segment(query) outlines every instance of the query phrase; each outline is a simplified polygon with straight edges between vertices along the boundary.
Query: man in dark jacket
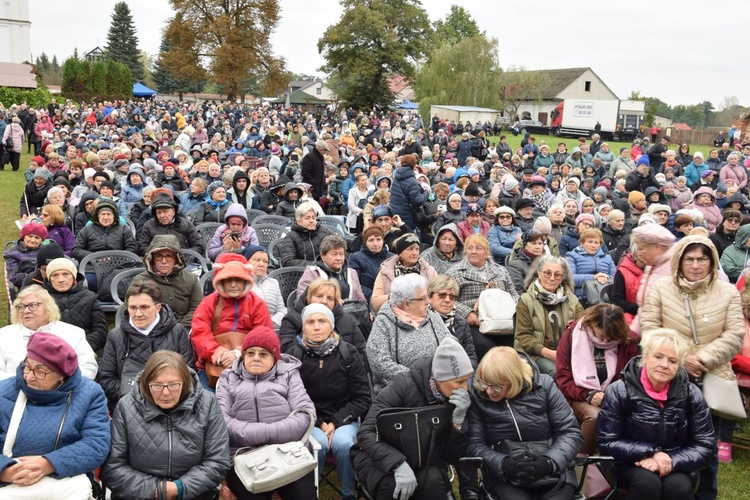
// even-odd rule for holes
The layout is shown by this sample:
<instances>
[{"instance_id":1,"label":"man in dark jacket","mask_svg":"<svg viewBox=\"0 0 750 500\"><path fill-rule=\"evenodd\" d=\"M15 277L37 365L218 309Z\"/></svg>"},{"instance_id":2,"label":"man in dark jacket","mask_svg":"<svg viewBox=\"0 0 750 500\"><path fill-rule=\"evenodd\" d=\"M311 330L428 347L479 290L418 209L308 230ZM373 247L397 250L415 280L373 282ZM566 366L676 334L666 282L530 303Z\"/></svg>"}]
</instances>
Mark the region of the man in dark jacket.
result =
<instances>
[{"instance_id":1,"label":"man in dark jacket","mask_svg":"<svg viewBox=\"0 0 750 500\"><path fill-rule=\"evenodd\" d=\"M172 197L170 191L160 188L155 190L152 198L151 209L154 217L145 223L138 239L138 254L142 256L146 254L147 248L156 234L171 234L176 236L181 248L193 250L202 255L206 252L203 240L193 224L186 218L177 212L177 204Z\"/></svg>"},{"instance_id":2,"label":"man in dark jacket","mask_svg":"<svg viewBox=\"0 0 750 500\"><path fill-rule=\"evenodd\" d=\"M318 140L315 144L315 148L310 151L302 160L300 167L303 182L310 184L313 187L312 196L315 201L319 201L320 197L326 194L325 185L325 163L323 155L329 151L329 145L323 140Z\"/></svg>"},{"instance_id":3,"label":"man in dark jacket","mask_svg":"<svg viewBox=\"0 0 750 500\"><path fill-rule=\"evenodd\" d=\"M416 228L416 221L414 215L414 209L420 209L427 201L430 194L429 190L425 190L416 180L414 169L416 165L416 158L412 155L405 155L400 158L401 165L394 173L394 181L391 190L391 195L390 206L394 214L398 214L402 222L408 227L413 229Z\"/></svg>"},{"instance_id":4,"label":"man in dark jacket","mask_svg":"<svg viewBox=\"0 0 750 500\"><path fill-rule=\"evenodd\" d=\"M462 134L462 139L458 143L458 148L457 157L459 162L459 166L464 167L466 163L467 158L472 154L473 141L470 139L470 135L467 131Z\"/></svg>"},{"instance_id":5,"label":"man in dark jacket","mask_svg":"<svg viewBox=\"0 0 750 500\"><path fill-rule=\"evenodd\" d=\"M659 183L651 172L651 168L648 162L648 158L642 155L639 159L636 170L628 174L626 181L625 188L627 192L636 191L640 191L641 193L645 193L647 188L652 186L658 189L661 185Z\"/></svg>"},{"instance_id":6,"label":"man in dark jacket","mask_svg":"<svg viewBox=\"0 0 750 500\"><path fill-rule=\"evenodd\" d=\"M29 215L33 216L41 213L41 208L45 205L47 194L52 185L50 172L45 167L40 167L35 170L32 180L26 184L23 195L20 200L20 216Z\"/></svg>"}]
</instances>

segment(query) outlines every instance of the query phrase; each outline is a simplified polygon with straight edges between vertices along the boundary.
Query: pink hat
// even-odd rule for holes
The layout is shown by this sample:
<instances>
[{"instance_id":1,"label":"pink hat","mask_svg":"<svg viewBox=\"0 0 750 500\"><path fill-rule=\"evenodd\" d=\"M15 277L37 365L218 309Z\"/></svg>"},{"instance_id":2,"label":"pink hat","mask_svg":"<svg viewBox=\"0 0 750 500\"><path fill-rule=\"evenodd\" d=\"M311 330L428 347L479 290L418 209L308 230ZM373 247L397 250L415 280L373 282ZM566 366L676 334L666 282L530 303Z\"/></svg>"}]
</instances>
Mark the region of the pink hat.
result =
<instances>
[{"instance_id":1,"label":"pink hat","mask_svg":"<svg viewBox=\"0 0 750 500\"><path fill-rule=\"evenodd\" d=\"M21 226L20 234L20 238L23 239L27 235L31 234L39 236L43 240L47 238L48 234L46 227L39 223L34 222L30 222Z\"/></svg>"},{"instance_id":2,"label":"pink hat","mask_svg":"<svg viewBox=\"0 0 750 500\"><path fill-rule=\"evenodd\" d=\"M592 214L584 213L582 214L581 214L576 217L575 222L576 226L581 222L586 220L591 222L592 224L596 225L596 222L594 217Z\"/></svg>"},{"instance_id":3,"label":"pink hat","mask_svg":"<svg viewBox=\"0 0 750 500\"><path fill-rule=\"evenodd\" d=\"M75 373L78 367L78 355L70 344L56 335L44 332L34 332L30 337L27 344L27 352L26 357L34 360L44 365L48 368L62 375L69 377Z\"/></svg>"},{"instance_id":4,"label":"pink hat","mask_svg":"<svg viewBox=\"0 0 750 500\"><path fill-rule=\"evenodd\" d=\"M279 336L270 328L266 326L258 326L249 332L245 337L242 344L242 351L243 353L248 349L252 347L261 347L267 349L273 356L275 361L278 362L280 358L280 343Z\"/></svg>"},{"instance_id":5,"label":"pink hat","mask_svg":"<svg viewBox=\"0 0 750 500\"><path fill-rule=\"evenodd\" d=\"M642 244L654 244L662 246L669 247L675 242L675 236L666 228L658 224L644 224L633 229L631 234L632 240Z\"/></svg>"}]
</instances>

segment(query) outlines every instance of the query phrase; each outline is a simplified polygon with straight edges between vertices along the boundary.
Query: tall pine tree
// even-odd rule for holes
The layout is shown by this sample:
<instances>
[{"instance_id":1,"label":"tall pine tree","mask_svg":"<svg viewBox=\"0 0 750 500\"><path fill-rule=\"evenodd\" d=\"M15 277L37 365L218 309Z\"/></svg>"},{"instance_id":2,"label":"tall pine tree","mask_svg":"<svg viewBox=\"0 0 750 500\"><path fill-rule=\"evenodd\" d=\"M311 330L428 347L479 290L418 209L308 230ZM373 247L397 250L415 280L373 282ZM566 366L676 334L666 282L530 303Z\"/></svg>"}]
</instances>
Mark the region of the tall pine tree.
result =
<instances>
[{"instance_id":1,"label":"tall pine tree","mask_svg":"<svg viewBox=\"0 0 750 500\"><path fill-rule=\"evenodd\" d=\"M108 32L106 50L110 58L115 61L123 64L129 68L134 81L143 81L144 77L144 69L139 59L138 39L136 35L136 30L130 10L126 2L122 1L115 4L111 25Z\"/></svg>"}]
</instances>

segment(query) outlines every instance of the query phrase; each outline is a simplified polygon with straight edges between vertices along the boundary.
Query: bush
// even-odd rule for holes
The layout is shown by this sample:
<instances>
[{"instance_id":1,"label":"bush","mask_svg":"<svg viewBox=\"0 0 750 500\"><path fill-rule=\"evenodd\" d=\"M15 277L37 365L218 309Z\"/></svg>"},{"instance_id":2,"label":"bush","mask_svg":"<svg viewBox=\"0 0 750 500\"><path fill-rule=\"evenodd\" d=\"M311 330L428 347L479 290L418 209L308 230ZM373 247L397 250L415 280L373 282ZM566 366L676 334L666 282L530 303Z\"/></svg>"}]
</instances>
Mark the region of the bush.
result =
<instances>
[{"instance_id":1,"label":"bush","mask_svg":"<svg viewBox=\"0 0 750 500\"><path fill-rule=\"evenodd\" d=\"M127 98L132 97L132 78L129 69L124 65L111 60L104 62L99 61L91 64L87 61L72 57L63 62L62 93L75 100L82 100L87 101L103 99L109 100Z\"/></svg>"},{"instance_id":2,"label":"bush","mask_svg":"<svg viewBox=\"0 0 750 500\"><path fill-rule=\"evenodd\" d=\"M52 96L46 88L39 88L31 90L7 87L0 87L0 102L7 108L15 104L20 104L25 101L30 106L36 108L45 107L50 103Z\"/></svg>"}]
</instances>

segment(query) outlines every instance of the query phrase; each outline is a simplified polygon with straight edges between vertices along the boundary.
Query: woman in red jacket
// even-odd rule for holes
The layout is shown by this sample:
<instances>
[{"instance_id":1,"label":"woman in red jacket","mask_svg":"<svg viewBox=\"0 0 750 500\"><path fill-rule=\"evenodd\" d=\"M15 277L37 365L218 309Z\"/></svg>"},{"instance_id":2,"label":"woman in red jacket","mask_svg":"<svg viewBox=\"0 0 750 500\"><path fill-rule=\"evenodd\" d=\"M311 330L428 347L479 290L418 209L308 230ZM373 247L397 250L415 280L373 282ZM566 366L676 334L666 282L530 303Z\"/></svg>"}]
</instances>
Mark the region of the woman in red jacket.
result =
<instances>
[{"instance_id":1,"label":"woman in red jacket","mask_svg":"<svg viewBox=\"0 0 750 500\"><path fill-rule=\"evenodd\" d=\"M581 425L584 441L581 452L587 454L594 454L596 447L596 424L605 389L620 377L620 373L630 359L639 354L638 337L629 328L625 321L622 309L611 304L601 303L586 309L580 319L570 323L558 344L556 358L556 382L562 393L571 406L578 421Z\"/></svg>"},{"instance_id":2,"label":"woman in red jacket","mask_svg":"<svg viewBox=\"0 0 750 500\"><path fill-rule=\"evenodd\" d=\"M623 309L626 322L630 325L639 309L637 298L638 291L641 283L645 262L637 257L637 244L631 243L629 252L623 257L619 263L615 274L611 296L611 302Z\"/></svg>"}]
</instances>

